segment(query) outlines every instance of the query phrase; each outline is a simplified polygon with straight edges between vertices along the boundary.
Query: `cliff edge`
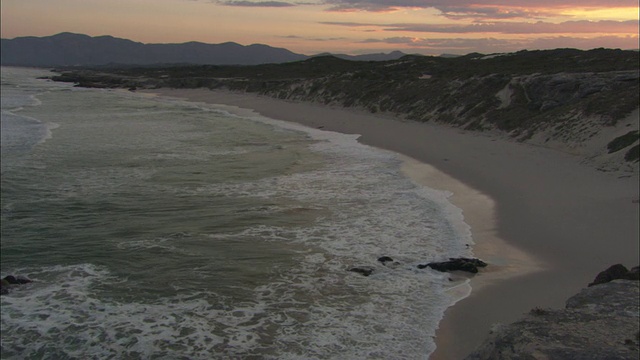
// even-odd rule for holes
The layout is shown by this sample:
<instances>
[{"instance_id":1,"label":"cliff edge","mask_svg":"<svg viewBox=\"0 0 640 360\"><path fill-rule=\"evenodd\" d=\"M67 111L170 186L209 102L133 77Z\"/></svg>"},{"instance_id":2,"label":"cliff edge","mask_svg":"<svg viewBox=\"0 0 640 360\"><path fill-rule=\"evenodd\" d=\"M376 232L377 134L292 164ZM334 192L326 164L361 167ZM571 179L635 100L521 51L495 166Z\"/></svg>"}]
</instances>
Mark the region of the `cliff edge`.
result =
<instances>
[{"instance_id":1,"label":"cliff edge","mask_svg":"<svg viewBox=\"0 0 640 360\"><path fill-rule=\"evenodd\" d=\"M598 283L598 277L590 286L568 300L565 309L558 310L534 308L522 319L512 324L497 327L489 338L474 352L468 356L466 360L503 359L579 359L584 360L625 359L636 360L640 358L639 346L640 342L639 315L639 294L638 267L625 274L611 277L616 279L603 283ZM614 266L598 275L601 277Z\"/></svg>"}]
</instances>

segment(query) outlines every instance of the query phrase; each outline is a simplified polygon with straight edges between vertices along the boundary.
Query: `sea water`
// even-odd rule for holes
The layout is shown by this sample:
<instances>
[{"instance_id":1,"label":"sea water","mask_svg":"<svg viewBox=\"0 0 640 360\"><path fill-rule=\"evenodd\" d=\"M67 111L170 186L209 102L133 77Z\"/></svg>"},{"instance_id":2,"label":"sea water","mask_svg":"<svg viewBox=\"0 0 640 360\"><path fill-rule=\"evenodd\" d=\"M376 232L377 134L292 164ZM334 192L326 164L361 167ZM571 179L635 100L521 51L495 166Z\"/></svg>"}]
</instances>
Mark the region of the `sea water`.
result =
<instances>
[{"instance_id":1,"label":"sea water","mask_svg":"<svg viewBox=\"0 0 640 360\"><path fill-rule=\"evenodd\" d=\"M1 274L27 275L34 283L13 287L10 293L1 297L1 358L10 359L425 359L435 349L434 334L446 308L459 299L448 290L457 285L446 273L416 269L416 265L469 254L470 235L459 210L447 202L447 194L418 185L400 171L400 156L357 143L357 137L307 128L254 115L240 116L224 111L225 107L145 96L124 91L82 89L37 78L49 74L46 70L2 68ZM371 267L375 273L367 277L347 270L357 266ZM395 263L383 265L376 259L390 255Z\"/></svg>"}]
</instances>

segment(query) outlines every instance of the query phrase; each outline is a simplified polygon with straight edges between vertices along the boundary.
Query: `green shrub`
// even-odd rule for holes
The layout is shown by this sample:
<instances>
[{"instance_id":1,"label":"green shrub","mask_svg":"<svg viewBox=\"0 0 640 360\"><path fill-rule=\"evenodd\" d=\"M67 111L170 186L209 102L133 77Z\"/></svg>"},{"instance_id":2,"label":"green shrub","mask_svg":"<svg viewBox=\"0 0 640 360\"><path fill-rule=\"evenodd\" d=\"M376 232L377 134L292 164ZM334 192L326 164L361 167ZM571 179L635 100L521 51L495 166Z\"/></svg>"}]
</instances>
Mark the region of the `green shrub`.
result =
<instances>
[{"instance_id":1,"label":"green shrub","mask_svg":"<svg viewBox=\"0 0 640 360\"><path fill-rule=\"evenodd\" d=\"M638 140L640 136L637 130L628 132L627 134L617 137L607 144L608 153L613 153L623 149L633 144Z\"/></svg>"},{"instance_id":2,"label":"green shrub","mask_svg":"<svg viewBox=\"0 0 640 360\"><path fill-rule=\"evenodd\" d=\"M640 145L637 145L629 149L625 155L625 160L630 162L637 161L639 160L640 156Z\"/></svg>"}]
</instances>

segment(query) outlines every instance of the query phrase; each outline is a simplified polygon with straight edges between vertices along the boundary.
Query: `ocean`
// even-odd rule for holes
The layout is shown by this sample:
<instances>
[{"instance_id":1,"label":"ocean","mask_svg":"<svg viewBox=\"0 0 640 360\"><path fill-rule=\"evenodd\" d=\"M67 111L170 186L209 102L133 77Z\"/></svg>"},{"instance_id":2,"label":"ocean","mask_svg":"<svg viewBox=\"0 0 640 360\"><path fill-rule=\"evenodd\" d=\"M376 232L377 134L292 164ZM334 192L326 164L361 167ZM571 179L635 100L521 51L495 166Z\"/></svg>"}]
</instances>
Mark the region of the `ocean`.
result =
<instances>
[{"instance_id":1,"label":"ocean","mask_svg":"<svg viewBox=\"0 0 640 360\"><path fill-rule=\"evenodd\" d=\"M426 359L435 348L434 335L445 309L460 299L468 282L451 280L449 274L417 269L416 265L457 256L470 256L471 235L460 211L448 202L446 193L421 186L401 172L402 159L399 155L357 143L357 136L328 132L254 115L240 116L226 111L227 107L162 98L120 90L84 89L40 79L48 70L2 67L1 168L1 277L11 274L28 276L34 283L13 286L9 294L1 296L1 359ZM370 267L374 273L367 277L348 270L358 266ZM385 265L376 260L383 255L395 260Z\"/></svg>"}]
</instances>

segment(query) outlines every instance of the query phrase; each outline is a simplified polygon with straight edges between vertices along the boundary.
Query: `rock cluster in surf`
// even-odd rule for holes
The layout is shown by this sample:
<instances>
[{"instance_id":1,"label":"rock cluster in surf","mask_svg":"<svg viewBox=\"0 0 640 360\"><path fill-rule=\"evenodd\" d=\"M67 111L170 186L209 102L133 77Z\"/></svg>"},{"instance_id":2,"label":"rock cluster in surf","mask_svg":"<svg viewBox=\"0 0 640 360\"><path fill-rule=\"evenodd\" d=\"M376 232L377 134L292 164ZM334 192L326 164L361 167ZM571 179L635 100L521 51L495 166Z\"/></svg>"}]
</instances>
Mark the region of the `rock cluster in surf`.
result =
<instances>
[{"instance_id":1,"label":"rock cluster in surf","mask_svg":"<svg viewBox=\"0 0 640 360\"><path fill-rule=\"evenodd\" d=\"M9 275L0 280L0 295L5 295L9 293L11 288L15 285L20 285L30 283L33 281L28 278L21 275L16 276L12 275Z\"/></svg>"},{"instance_id":2,"label":"rock cluster in surf","mask_svg":"<svg viewBox=\"0 0 640 360\"><path fill-rule=\"evenodd\" d=\"M478 268L486 267L487 263L479 259L459 257L457 258L451 258L447 261L441 262L431 262L427 264L421 264L417 265L418 269L432 268L432 269L443 272L460 271L468 272L474 274L479 272ZM375 272L375 268L371 266L358 266L347 269L352 272L358 273L364 276L370 276ZM383 256L377 259L381 264L387 267L396 267L401 264L388 256Z\"/></svg>"},{"instance_id":3,"label":"rock cluster in surf","mask_svg":"<svg viewBox=\"0 0 640 360\"><path fill-rule=\"evenodd\" d=\"M461 257L459 258L450 258L449 261L441 262L434 262L423 265L422 264L417 266L420 270L427 267L443 272L458 271L463 271L473 273L478 273L478 268L484 267L488 264L481 260L473 258L467 258Z\"/></svg>"}]
</instances>

